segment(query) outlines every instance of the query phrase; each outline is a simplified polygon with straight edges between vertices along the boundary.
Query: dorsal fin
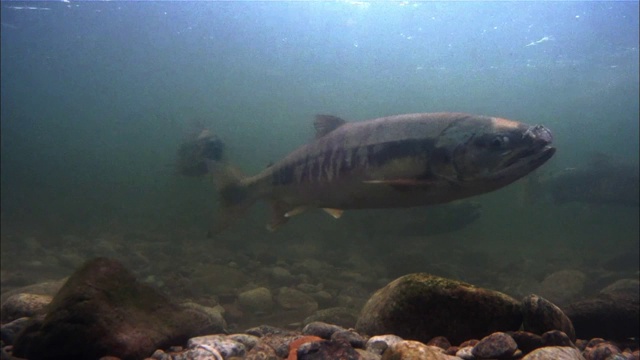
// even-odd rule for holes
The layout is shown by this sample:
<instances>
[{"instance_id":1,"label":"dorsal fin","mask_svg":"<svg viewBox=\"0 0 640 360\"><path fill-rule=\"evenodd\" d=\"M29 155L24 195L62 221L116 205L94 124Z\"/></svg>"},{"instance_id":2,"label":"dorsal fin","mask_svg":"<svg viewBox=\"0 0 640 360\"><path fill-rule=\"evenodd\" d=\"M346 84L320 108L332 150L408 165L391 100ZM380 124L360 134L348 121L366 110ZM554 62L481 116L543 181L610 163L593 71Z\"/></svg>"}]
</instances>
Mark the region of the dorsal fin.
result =
<instances>
[{"instance_id":1,"label":"dorsal fin","mask_svg":"<svg viewBox=\"0 0 640 360\"><path fill-rule=\"evenodd\" d=\"M338 117L330 115L317 115L314 122L314 126L316 131L316 138L319 138L329 133L344 124L346 121Z\"/></svg>"}]
</instances>

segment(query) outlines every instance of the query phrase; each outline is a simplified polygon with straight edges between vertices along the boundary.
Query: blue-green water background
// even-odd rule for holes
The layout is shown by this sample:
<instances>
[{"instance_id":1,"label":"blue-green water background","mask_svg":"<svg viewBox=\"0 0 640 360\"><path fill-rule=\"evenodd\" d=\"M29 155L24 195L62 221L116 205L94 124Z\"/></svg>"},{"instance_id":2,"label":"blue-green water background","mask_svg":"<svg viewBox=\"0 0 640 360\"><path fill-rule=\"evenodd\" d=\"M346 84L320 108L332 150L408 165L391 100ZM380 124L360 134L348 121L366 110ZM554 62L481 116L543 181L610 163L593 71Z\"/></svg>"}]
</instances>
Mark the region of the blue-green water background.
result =
<instances>
[{"instance_id":1,"label":"blue-green water background","mask_svg":"<svg viewBox=\"0 0 640 360\"><path fill-rule=\"evenodd\" d=\"M508 261L515 259L544 262L560 252L568 268L577 264L567 254L583 265L596 258L638 251L638 207L535 201L525 195L522 181L473 200L483 205L480 219L464 229L436 237L406 238L395 234L394 218L402 218L407 210L353 211L337 221L317 211L299 216L273 235L263 228L268 219L266 206L257 206L239 224L212 241L204 237L217 198L210 182L179 177L172 167L177 147L194 122L201 121L226 141L229 159L251 175L313 137L312 117L318 113L334 114L352 121L411 112L458 111L498 116L549 126L554 132L557 155L539 171L549 173L583 165L595 151L607 154L618 160L637 165L639 149L638 132L638 2L246 2L1 2L1 88L3 269L20 266L22 254L13 253L25 238L34 237L54 252L72 251L59 244L61 237L75 235L90 243L97 234L125 232L163 234L163 239L181 246L202 246L214 253L219 245L245 251L265 247L279 256L295 246L315 258L344 257L363 253L394 276L409 271L435 271L426 263L402 266L384 253L423 242L441 250L447 263L464 268L468 260L457 258L454 248L467 248ZM374 223L385 226L385 232L365 231Z\"/></svg>"}]
</instances>

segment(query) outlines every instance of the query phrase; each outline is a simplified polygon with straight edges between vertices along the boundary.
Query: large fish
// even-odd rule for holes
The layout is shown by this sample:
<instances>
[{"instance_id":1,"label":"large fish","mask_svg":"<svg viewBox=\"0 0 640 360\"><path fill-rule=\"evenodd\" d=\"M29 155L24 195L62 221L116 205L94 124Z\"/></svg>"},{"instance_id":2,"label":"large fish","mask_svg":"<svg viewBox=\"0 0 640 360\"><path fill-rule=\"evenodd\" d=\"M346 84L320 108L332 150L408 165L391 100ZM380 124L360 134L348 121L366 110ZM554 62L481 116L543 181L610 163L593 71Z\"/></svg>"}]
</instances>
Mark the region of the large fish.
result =
<instances>
[{"instance_id":1,"label":"large fish","mask_svg":"<svg viewBox=\"0 0 640 360\"><path fill-rule=\"evenodd\" d=\"M283 224L291 217L309 208L321 208L337 218L347 209L380 208L396 208L438 204L489 192L505 186L526 175L546 162L554 153L551 132L544 126L526 124L501 118L457 113L420 113L391 116L358 122L347 122L335 116L319 115L315 120L316 138L254 176L244 177L226 163L213 159L207 160L208 169L217 178L221 210L213 232L224 229L258 199L266 200L271 204L273 216L268 228L272 230Z\"/></svg>"}]
</instances>

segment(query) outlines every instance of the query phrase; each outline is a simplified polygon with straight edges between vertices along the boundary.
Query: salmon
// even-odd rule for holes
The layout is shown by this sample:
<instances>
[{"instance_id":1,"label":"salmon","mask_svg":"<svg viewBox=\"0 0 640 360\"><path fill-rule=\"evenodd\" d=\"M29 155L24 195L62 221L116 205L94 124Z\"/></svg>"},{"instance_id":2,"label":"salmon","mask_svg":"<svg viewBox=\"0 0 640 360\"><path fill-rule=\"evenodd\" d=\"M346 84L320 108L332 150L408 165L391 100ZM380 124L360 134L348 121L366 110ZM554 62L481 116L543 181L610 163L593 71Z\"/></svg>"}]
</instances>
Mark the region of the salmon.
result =
<instances>
[{"instance_id":1,"label":"salmon","mask_svg":"<svg viewBox=\"0 0 640 360\"><path fill-rule=\"evenodd\" d=\"M374 208L399 208L440 204L497 190L528 174L549 160L555 152L551 131L542 125L531 125L502 118L461 113L418 113L391 116L356 122L348 122L336 116L318 115L314 122L316 136L314 140L300 147L254 176L244 177L228 163L217 159L206 159L208 171L217 179L220 209L213 232L218 232L226 228L238 218L257 200L268 200L272 209L272 218L267 228L274 231L294 216L312 208L320 208L336 218L340 217L344 210Z\"/></svg>"}]
</instances>

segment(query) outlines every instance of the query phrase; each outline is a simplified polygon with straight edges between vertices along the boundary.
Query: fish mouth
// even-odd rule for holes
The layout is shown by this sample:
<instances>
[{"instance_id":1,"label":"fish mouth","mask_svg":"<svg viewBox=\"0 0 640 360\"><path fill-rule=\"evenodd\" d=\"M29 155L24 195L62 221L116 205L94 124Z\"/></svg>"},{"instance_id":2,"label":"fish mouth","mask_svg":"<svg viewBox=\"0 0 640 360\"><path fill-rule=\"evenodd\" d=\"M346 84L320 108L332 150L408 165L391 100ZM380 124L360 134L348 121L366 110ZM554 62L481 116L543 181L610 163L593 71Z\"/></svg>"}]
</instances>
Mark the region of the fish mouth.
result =
<instances>
[{"instance_id":1,"label":"fish mouth","mask_svg":"<svg viewBox=\"0 0 640 360\"><path fill-rule=\"evenodd\" d=\"M505 165L505 170L519 165L528 164L532 166L532 170L538 167L551 158L555 153L556 149L550 145L546 145L539 149L530 149L522 152L508 161Z\"/></svg>"}]
</instances>

